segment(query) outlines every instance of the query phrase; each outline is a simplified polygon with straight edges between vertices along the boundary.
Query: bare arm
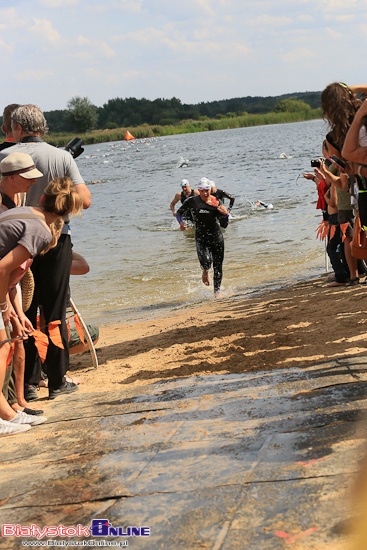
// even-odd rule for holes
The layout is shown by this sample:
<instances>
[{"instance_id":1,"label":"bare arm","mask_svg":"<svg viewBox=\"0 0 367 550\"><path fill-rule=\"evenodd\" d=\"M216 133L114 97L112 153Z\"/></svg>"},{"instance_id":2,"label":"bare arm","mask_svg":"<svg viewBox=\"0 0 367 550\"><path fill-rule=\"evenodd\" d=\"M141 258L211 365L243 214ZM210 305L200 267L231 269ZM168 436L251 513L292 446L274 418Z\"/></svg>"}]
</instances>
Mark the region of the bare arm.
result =
<instances>
[{"instance_id":1,"label":"bare arm","mask_svg":"<svg viewBox=\"0 0 367 550\"><path fill-rule=\"evenodd\" d=\"M354 93L367 93L367 84L365 85L356 85L348 86L350 90Z\"/></svg>"},{"instance_id":2,"label":"bare arm","mask_svg":"<svg viewBox=\"0 0 367 550\"><path fill-rule=\"evenodd\" d=\"M86 184L76 184L75 186L76 190L79 194L82 199L83 203L83 209L86 209L90 207L91 203L91 194Z\"/></svg>"},{"instance_id":3,"label":"bare arm","mask_svg":"<svg viewBox=\"0 0 367 550\"><path fill-rule=\"evenodd\" d=\"M173 216L176 216L175 205L180 201L181 195L180 193L177 193L172 201L170 205L170 208L172 212Z\"/></svg>"},{"instance_id":4,"label":"bare arm","mask_svg":"<svg viewBox=\"0 0 367 550\"><path fill-rule=\"evenodd\" d=\"M367 164L367 147L359 147L359 133L362 123L363 117L367 115L367 100L365 100L360 108L357 112L347 134L343 147L342 152L342 156L347 159L360 164Z\"/></svg>"},{"instance_id":5,"label":"bare arm","mask_svg":"<svg viewBox=\"0 0 367 550\"><path fill-rule=\"evenodd\" d=\"M83 256L73 251L72 252L72 261L70 273L72 275L80 275L85 274L89 272L89 265Z\"/></svg>"},{"instance_id":6,"label":"bare arm","mask_svg":"<svg viewBox=\"0 0 367 550\"><path fill-rule=\"evenodd\" d=\"M343 191L347 191L349 183L349 178L347 174L340 174L340 177L333 174L322 165L319 169L317 167L315 170L316 175L321 175L329 185L333 185Z\"/></svg>"},{"instance_id":7,"label":"bare arm","mask_svg":"<svg viewBox=\"0 0 367 550\"><path fill-rule=\"evenodd\" d=\"M21 245L18 245L0 260L0 303L4 303L7 299L7 295L9 286L9 282L11 278L12 272L18 268L21 264L31 257L31 256L27 249ZM9 307L3 315L5 326L8 324L10 316L10 309Z\"/></svg>"}]
</instances>

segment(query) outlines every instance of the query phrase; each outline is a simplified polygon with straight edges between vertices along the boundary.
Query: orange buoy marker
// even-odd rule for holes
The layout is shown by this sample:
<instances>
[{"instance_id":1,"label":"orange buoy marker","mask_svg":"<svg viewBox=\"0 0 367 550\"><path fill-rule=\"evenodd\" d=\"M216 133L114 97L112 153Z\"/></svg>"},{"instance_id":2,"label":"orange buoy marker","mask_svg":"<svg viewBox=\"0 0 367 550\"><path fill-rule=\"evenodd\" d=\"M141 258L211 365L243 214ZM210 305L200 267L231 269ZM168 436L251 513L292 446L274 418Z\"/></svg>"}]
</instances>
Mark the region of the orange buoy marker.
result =
<instances>
[{"instance_id":1,"label":"orange buoy marker","mask_svg":"<svg viewBox=\"0 0 367 550\"><path fill-rule=\"evenodd\" d=\"M128 131L126 131L125 138L123 139L128 140L133 140L136 138Z\"/></svg>"}]
</instances>

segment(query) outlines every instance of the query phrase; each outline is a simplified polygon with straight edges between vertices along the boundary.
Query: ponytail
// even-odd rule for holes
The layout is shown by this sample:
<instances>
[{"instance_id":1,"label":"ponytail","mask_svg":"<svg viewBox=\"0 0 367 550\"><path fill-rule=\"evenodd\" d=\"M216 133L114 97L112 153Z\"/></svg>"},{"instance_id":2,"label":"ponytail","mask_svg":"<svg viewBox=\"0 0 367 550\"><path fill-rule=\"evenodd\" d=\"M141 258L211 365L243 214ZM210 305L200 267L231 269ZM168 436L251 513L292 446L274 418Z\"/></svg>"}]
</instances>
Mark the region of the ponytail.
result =
<instances>
[{"instance_id":1,"label":"ponytail","mask_svg":"<svg viewBox=\"0 0 367 550\"><path fill-rule=\"evenodd\" d=\"M44 211L59 216L49 227L52 234L52 241L48 247L42 251L42 255L48 252L50 249L55 247L59 239L62 227L64 222L62 218L69 216L71 217L77 214L80 214L83 204L82 199L76 189L70 178L66 177L61 177L50 181L44 191L44 194L41 200L41 205Z\"/></svg>"},{"instance_id":2,"label":"ponytail","mask_svg":"<svg viewBox=\"0 0 367 550\"><path fill-rule=\"evenodd\" d=\"M50 181L44 191L44 197L42 205L45 211L56 215L62 217L69 215L71 217L81 212L82 206L82 200L70 178L66 177L61 177Z\"/></svg>"}]
</instances>

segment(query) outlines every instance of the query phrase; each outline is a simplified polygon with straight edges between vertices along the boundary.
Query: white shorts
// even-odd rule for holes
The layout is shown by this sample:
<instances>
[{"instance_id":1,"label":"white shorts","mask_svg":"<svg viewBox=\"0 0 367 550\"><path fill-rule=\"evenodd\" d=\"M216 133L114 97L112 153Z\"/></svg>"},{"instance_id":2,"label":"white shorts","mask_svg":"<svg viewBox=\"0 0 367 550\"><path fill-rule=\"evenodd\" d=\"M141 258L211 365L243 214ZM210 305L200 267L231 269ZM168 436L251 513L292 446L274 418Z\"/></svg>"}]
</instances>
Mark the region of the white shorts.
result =
<instances>
[{"instance_id":1,"label":"white shorts","mask_svg":"<svg viewBox=\"0 0 367 550\"><path fill-rule=\"evenodd\" d=\"M0 330L5 329L5 327L2 314L0 312Z\"/></svg>"}]
</instances>

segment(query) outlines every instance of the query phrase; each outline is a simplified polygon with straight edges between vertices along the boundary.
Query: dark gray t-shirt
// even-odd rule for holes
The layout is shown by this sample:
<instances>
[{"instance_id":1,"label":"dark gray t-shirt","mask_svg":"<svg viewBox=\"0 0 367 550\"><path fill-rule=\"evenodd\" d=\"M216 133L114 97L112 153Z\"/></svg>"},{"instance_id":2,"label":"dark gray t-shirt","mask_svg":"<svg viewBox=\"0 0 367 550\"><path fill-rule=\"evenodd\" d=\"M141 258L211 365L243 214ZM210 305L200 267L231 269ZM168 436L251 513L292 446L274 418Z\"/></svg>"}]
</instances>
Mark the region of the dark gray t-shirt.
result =
<instances>
[{"instance_id":1,"label":"dark gray t-shirt","mask_svg":"<svg viewBox=\"0 0 367 550\"><path fill-rule=\"evenodd\" d=\"M19 207L0 214L0 259L5 256L19 244L23 246L30 254L32 258L40 254L52 241L52 235L49 229L40 219L28 218L22 219L22 214L35 214L30 207ZM17 218L6 219L13 216L17 214Z\"/></svg>"}]
</instances>

